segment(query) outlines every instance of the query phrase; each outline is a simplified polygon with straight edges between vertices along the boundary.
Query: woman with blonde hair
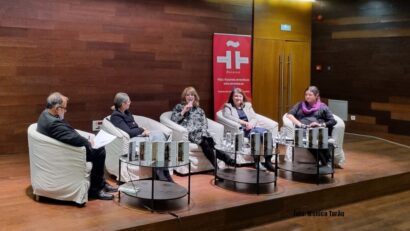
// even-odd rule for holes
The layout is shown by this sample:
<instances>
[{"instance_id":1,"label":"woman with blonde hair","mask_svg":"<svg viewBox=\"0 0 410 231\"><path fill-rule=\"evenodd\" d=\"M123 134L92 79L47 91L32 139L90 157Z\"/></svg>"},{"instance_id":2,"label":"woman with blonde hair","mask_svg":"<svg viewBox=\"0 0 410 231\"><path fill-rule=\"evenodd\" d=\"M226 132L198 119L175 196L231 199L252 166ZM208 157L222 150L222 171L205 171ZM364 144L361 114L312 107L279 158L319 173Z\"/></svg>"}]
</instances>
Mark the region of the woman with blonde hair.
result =
<instances>
[{"instance_id":1,"label":"woman with blonde hair","mask_svg":"<svg viewBox=\"0 0 410 231\"><path fill-rule=\"evenodd\" d=\"M200 109L199 102L200 98L197 92L194 87L191 86L184 89L181 95L181 103L177 104L174 108L172 113L171 120L186 128L188 131L188 137L189 141L199 145L202 149L205 155L212 165L215 165L215 160L214 153L216 150L216 157L231 166L235 165L235 161L228 155L219 151L214 149L215 143L213 139L207 130L208 128L207 119L205 113L201 107Z\"/></svg>"}]
</instances>

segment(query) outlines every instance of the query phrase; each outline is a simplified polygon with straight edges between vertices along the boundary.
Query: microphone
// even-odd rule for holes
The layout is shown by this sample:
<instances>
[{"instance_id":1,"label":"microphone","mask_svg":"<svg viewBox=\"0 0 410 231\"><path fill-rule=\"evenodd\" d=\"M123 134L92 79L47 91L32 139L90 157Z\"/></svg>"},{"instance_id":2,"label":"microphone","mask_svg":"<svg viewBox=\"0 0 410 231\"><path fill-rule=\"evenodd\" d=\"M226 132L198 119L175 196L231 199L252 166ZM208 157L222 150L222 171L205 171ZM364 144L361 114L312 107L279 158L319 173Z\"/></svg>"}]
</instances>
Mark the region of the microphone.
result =
<instances>
[{"instance_id":1,"label":"microphone","mask_svg":"<svg viewBox=\"0 0 410 231\"><path fill-rule=\"evenodd\" d=\"M193 100L189 99L188 99L187 103L184 107L184 111L188 105L189 106L190 106L188 110L185 111L186 114L189 115L192 109L193 104Z\"/></svg>"},{"instance_id":2,"label":"microphone","mask_svg":"<svg viewBox=\"0 0 410 231\"><path fill-rule=\"evenodd\" d=\"M195 100L189 100L188 104L190 105L189 111L191 111L193 106L193 101Z\"/></svg>"}]
</instances>

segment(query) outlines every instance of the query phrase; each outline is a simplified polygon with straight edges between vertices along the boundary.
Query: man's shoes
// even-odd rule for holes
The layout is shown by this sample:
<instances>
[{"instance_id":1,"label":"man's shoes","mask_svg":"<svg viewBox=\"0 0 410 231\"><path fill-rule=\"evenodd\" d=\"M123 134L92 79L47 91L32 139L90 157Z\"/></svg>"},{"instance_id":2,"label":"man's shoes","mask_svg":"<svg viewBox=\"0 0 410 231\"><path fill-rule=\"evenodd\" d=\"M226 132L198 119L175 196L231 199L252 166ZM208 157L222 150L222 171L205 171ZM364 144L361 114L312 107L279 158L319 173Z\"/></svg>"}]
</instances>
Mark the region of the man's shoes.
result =
<instances>
[{"instance_id":1,"label":"man's shoes","mask_svg":"<svg viewBox=\"0 0 410 231\"><path fill-rule=\"evenodd\" d=\"M100 191L93 193L90 192L89 195L89 197L96 199L105 200L113 200L114 196L111 194L104 192L104 190L100 190Z\"/></svg>"},{"instance_id":2,"label":"man's shoes","mask_svg":"<svg viewBox=\"0 0 410 231\"><path fill-rule=\"evenodd\" d=\"M275 170L275 168L273 166L271 161L265 161L264 166L268 171L274 172Z\"/></svg>"},{"instance_id":3,"label":"man's shoes","mask_svg":"<svg viewBox=\"0 0 410 231\"><path fill-rule=\"evenodd\" d=\"M110 185L111 184L105 183L104 187L103 188L104 191L109 193L118 192L118 188Z\"/></svg>"}]
</instances>

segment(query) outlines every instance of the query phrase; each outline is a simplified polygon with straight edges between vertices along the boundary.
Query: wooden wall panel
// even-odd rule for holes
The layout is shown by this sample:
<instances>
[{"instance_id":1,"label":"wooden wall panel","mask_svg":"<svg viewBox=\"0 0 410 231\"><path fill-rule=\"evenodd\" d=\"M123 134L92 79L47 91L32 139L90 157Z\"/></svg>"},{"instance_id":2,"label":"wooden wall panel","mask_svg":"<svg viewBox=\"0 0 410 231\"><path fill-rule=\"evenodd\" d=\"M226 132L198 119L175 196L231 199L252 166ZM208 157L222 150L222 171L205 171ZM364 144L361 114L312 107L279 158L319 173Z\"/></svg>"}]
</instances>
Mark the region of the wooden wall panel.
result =
<instances>
[{"instance_id":1,"label":"wooden wall panel","mask_svg":"<svg viewBox=\"0 0 410 231\"><path fill-rule=\"evenodd\" d=\"M66 117L75 128L91 131L91 120L100 119L109 114L114 94L119 91L128 92L133 100L132 112L158 120L161 113L170 110L180 99L180 93L185 86L192 85L196 87L202 99L201 105L210 117L213 113L212 78L212 36L215 32L224 33L251 34L252 4L251 0L199 1L177 0L173 1L159 0L146 1L90 0L0 0L0 154L23 152L27 152L27 143L26 130L29 124L36 122L39 113L44 109L46 95L54 91L59 91L70 97L69 110Z\"/></svg>"},{"instance_id":2,"label":"wooden wall panel","mask_svg":"<svg viewBox=\"0 0 410 231\"><path fill-rule=\"evenodd\" d=\"M410 58L410 18L408 12L410 12L410 3L404 0L392 1L384 0L378 1L372 0L358 1L324 0L314 4L313 12L312 41L312 66L319 64L323 65L323 70L319 72L312 68L312 83L320 88L322 96L332 99L348 100L349 106L349 114L356 115L360 118L374 118L375 124L361 121L347 123L347 128L353 128L357 131L363 130L386 131L397 134L410 135L409 117L405 115L410 107ZM318 15L324 16L322 21L315 20Z\"/></svg>"},{"instance_id":3,"label":"wooden wall panel","mask_svg":"<svg viewBox=\"0 0 410 231\"><path fill-rule=\"evenodd\" d=\"M255 0L254 29L253 64L252 90L253 88L253 104L256 111L261 114L281 123L282 115L297 101L299 101L304 89L310 84L310 70L311 24L312 2L290 1L275 0L269 1ZM280 31L281 24L286 24L291 26L291 31Z\"/></svg>"},{"instance_id":4,"label":"wooden wall panel","mask_svg":"<svg viewBox=\"0 0 410 231\"><path fill-rule=\"evenodd\" d=\"M294 1L272 0L268 1L262 0L255 0L255 23L254 34L255 38L288 40L301 41L306 41L310 42L311 38L311 20L312 2ZM280 30L282 24L286 24L291 25L292 31L290 32Z\"/></svg>"}]
</instances>

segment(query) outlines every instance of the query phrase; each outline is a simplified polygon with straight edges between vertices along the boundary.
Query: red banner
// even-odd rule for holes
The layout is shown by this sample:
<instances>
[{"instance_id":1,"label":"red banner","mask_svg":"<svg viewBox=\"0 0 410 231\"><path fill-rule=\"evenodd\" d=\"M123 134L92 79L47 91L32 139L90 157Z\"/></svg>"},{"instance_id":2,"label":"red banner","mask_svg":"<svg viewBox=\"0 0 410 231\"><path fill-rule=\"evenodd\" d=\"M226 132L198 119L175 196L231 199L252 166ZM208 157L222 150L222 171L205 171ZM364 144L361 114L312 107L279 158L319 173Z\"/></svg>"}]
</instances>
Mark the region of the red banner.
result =
<instances>
[{"instance_id":1,"label":"red banner","mask_svg":"<svg viewBox=\"0 0 410 231\"><path fill-rule=\"evenodd\" d=\"M214 111L215 113L223 108L223 104L227 102L229 95L233 88L238 87L245 91L246 95L251 98L251 35L243 35L223 34L215 33L213 40L213 71L214 93Z\"/></svg>"}]
</instances>

